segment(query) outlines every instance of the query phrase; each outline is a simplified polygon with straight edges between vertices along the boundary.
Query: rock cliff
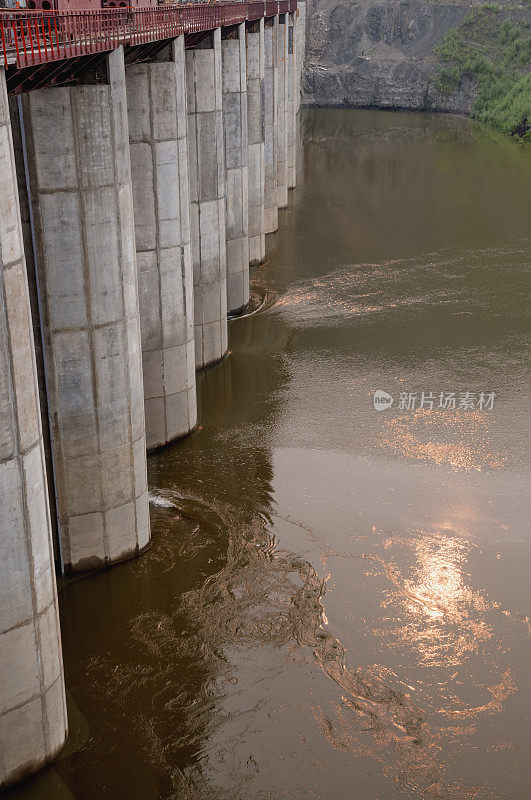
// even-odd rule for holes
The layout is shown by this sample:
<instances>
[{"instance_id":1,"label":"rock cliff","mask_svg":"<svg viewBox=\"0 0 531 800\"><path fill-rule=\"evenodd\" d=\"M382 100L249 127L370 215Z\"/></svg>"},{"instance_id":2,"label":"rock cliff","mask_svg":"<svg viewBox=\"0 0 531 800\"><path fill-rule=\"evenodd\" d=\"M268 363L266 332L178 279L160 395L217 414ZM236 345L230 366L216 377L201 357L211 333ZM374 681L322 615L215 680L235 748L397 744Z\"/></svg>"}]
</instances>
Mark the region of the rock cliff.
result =
<instances>
[{"instance_id":1,"label":"rock cliff","mask_svg":"<svg viewBox=\"0 0 531 800\"><path fill-rule=\"evenodd\" d=\"M303 82L303 101L304 105L370 107L445 111L469 113L476 95L476 80L472 77L463 79L456 90L444 96L433 85L441 67L433 51L448 31L460 24L469 10L478 5L466 2L452 3L424 0L308 0L308 14L306 66Z\"/></svg>"}]
</instances>

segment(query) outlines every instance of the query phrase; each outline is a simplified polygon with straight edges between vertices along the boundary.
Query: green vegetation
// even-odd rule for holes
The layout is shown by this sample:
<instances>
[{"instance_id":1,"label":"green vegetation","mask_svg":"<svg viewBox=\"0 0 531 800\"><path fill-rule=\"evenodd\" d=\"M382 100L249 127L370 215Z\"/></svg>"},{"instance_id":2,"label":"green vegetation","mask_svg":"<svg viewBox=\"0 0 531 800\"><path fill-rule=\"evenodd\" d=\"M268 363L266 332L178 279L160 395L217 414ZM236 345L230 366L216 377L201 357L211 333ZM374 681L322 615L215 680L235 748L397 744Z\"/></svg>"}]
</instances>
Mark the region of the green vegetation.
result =
<instances>
[{"instance_id":1,"label":"green vegetation","mask_svg":"<svg viewBox=\"0 0 531 800\"><path fill-rule=\"evenodd\" d=\"M494 4L480 6L468 13L461 24L446 35L434 52L445 66L441 70L436 81L436 88L443 94L448 95L457 89L464 77L476 78L478 86L478 95L471 112L472 116L524 141L531 141L531 36L529 22L517 24Z\"/></svg>"}]
</instances>

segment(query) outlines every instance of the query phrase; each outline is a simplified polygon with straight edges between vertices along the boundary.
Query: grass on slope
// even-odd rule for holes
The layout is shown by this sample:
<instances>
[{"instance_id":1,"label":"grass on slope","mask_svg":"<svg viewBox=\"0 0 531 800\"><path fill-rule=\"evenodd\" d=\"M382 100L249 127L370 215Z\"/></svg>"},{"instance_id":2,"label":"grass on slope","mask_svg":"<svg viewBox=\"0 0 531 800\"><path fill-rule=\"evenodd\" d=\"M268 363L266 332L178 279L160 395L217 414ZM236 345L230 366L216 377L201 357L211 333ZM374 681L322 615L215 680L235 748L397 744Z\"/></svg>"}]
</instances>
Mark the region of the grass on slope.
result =
<instances>
[{"instance_id":1,"label":"grass on slope","mask_svg":"<svg viewBox=\"0 0 531 800\"><path fill-rule=\"evenodd\" d=\"M436 88L443 94L447 95L456 90L465 76L477 78L479 92L471 112L472 116L522 140L531 141L531 35L529 23L517 24L496 6L484 5L469 12L461 24L446 35L434 51L444 66L441 70L436 81Z\"/></svg>"}]
</instances>

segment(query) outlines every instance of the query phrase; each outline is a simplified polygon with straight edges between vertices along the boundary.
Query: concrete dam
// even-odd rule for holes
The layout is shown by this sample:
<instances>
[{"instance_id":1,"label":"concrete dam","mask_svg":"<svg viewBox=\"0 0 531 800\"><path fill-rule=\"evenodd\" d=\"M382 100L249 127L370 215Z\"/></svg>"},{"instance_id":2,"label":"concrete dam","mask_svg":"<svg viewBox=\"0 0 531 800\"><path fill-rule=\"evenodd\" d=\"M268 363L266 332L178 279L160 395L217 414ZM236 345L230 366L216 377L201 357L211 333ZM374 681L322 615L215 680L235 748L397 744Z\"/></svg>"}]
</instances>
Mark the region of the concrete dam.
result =
<instances>
[{"instance_id":1,"label":"concrete dam","mask_svg":"<svg viewBox=\"0 0 531 800\"><path fill-rule=\"evenodd\" d=\"M0 472L0 786L11 784L52 760L67 739L67 718L55 570L65 573L110 565L140 554L150 543L146 454L190 433L197 426L196 371L220 361L228 353L227 315L241 313L249 304L249 268L265 260L267 234L275 231L296 179L296 124L305 41L305 3L292 0L48 13L44 10L3 12L0 18Z\"/></svg>"}]
</instances>

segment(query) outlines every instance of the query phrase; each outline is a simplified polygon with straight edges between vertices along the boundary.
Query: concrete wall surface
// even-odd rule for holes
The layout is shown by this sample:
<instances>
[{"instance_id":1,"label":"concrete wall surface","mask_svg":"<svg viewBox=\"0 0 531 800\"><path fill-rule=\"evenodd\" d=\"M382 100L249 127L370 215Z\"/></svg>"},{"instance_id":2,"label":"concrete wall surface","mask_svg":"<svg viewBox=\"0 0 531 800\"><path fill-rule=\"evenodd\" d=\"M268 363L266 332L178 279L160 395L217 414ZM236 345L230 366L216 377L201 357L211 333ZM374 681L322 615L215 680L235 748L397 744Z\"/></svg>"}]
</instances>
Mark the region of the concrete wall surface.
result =
<instances>
[{"instance_id":1,"label":"concrete wall surface","mask_svg":"<svg viewBox=\"0 0 531 800\"><path fill-rule=\"evenodd\" d=\"M227 305L229 313L243 311L249 300L249 256L248 175L247 110L247 85L245 24L240 24L235 30L228 30L221 40L222 54L222 91L226 178L226 239L227 261Z\"/></svg>"},{"instance_id":2,"label":"concrete wall surface","mask_svg":"<svg viewBox=\"0 0 531 800\"><path fill-rule=\"evenodd\" d=\"M290 13L286 15L287 21L287 59L286 63L287 77L287 182L288 188L294 188L296 184L296 127L297 105L296 100L298 84L296 58L296 13Z\"/></svg>"},{"instance_id":3,"label":"concrete wall surface","mask_svg":"<svg viewBox=\"0 0 531 800\"><path fill-rule=\"evenodd\" d=\"M22 143L20 106L21 96L8 96L17 179L25 261L32 319L33 337L40 405L40 413L47 479L47 484L55 561L60 562L59 554L60 550L58 540L57 518L55 502L55 487L51 447L46 380L36 275L33 246L31 216L29 206L23 143Z\"/></svg>"},{"instance_id":4,"label":"concrete wall surface","mask_svg":"<svg viewBox=\"0 0 531 800\"><path fill-rule=\"evenodd\" d=\"M286 208L288 201L288 125L287 113L288 93L287 46L288 42L287 29L287 14L279 15L277 46L277 53L278 75L277 84L278 90L277 117L278 121L277 142L277 203L279 208Z\"/></svg>"},{"instance_id":5,"label":"concrete wall surface","mask_svg":"<svg viewBox=\"0 0 531 800\"><path fill-rule=\"evenodd\" d=\"M306 51L306 21L307 17L306 10L306 0L301 0L297 3L296 22L296 28L295 32L296 38L296 61L297 77L296 100L296 111L298 112L300 108L302 96L302 76L304 67Z\"/></svg>"},{"instance_id":6,"label":"concrete wall surface","mask_svg":"<svg viewBox=\"0 0 531 800\"><path fill-rule=\"evenodd\" d=\"M264 19L251 23L247 23L247 70L248 128L248 171L249 193L249 256L251 265L257 265L265 259L265 143L264 110L265 74Z\"/></svg>"},{"instance_id":7,"label":"concrete wall surface","mask_svg":"<svg viewBox=\"0 0 531 800\"><path fill-rule=\"evenodd\" d=\"M278 67L277 58L278 16L265 19L264 34L264 136L265 170L264 210L265 220L265 233L271 233L277 230L278 226L277 179L277 157L278 143L277 139L278 127Z\"/></svg>"},{"instance_id":8,"label":"concrete wall surface","mask_svg":"<svg viewBox=\"0 0 531 800\"><path fill-rule=\"evenodd\" d=\"M65 570L78 570L114 562L135 554L148 545L150 534L147 488L140 331L123 51L121 47L107 57L107 81L38 90L23 96L23 119L42 319L62 562Z\"/></svg>"},{"instance_id":9,"label":"concrete wall surface","mask_svg":"<svg viewBox=\"0 0 531 800\"><path fill-rule=\"evenodd\" d=\"M24 776L51 760L65 742L67 725L60 635L47 493L29 298L25 268L16 174L4 70L0 67L0 528L0 787Z\"/></svg>"},{"instance_id":10,"label":"concrete wall surface","mask_svg":"<svg viewBox=\"0 0 531 800\"><path fill-rule=\"evenodd\" d=\"M193 307L193 278L191 249L184 39L181 35L150 63L134 63L126 68L128 115L141 330L146 440L148 450L154 449L190 432L197 423Z\"/></svg>"},{"instance_id":11,"label":"concrete wall surface","mask_svg":"<svg viewBox=\"0 0 531 800\"><path fill-rule=\"evenodd\" d=\"M196 368L200 368L220 360L228 348L227 316L225 206L225 169L222 108L221 49L221 32L218 28L195 48L186 51L190 193L190 200L194 294L195 340Z\"/></svg>"}]
</instances>

